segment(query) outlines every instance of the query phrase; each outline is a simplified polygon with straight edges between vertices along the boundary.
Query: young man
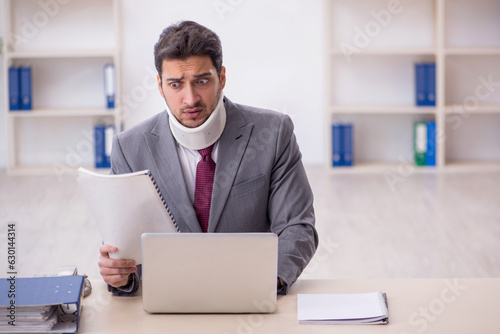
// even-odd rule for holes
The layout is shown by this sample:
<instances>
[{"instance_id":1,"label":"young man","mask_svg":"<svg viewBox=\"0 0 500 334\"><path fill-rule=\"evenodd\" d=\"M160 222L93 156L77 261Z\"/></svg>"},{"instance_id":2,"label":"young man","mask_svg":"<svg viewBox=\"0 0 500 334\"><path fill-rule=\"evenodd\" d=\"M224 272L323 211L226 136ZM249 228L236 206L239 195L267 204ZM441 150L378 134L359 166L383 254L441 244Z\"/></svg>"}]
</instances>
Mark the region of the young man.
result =
<instances>
[{"instance_id":1,"label":"young man","mask_svg":"<svg viewBox=\"0 0 500 334\"><path fill-rule=\"evenodd\" d=\"M222 65L222 50L220 40L214 32L194 22L187 21L167 27L162 33L154 49L159 91L165 102L166 110L115 137L111 157L111 173L118 174L150 169L182 232L272 232L278 235L278 293L286 294L288 287L296 280L315 253L318 243L313 206L313 196L301 160L301 155L293 131L293 125L289 117L279 113L236 104L224 97L223 92L226 82L226 70ZM100 272L112 292L121 295L133 295L138 288L141 268L129 260L112 260L108 253L117 251L115 247L104 245L100 249Z\"/></svg>"}]
</instances>

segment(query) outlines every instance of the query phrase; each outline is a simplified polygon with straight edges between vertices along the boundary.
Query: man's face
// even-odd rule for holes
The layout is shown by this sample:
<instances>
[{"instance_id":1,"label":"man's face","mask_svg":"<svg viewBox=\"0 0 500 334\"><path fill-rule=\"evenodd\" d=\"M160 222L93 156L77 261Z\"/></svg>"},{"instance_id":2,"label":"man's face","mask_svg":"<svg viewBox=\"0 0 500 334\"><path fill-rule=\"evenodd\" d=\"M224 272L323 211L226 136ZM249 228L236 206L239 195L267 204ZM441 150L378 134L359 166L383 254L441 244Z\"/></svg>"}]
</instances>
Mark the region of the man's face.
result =
<instances>
[{"instance_id":1,"label":"man's face","mask_svg":"<svg viewBox=\"0 0 500 334\"><path fill-rule=\"evenodd\" d=\"M213 111L220 97L221 92L224 88L225 84L225 68L222 67L219 79L217 72L209 56L192 56L184 60L163 60L162 67L162 76L157 76L160 93L164 97L171 112L181 124L187 127L192 128L198 127L205 122Z\"/></svg>"}]
</instances>

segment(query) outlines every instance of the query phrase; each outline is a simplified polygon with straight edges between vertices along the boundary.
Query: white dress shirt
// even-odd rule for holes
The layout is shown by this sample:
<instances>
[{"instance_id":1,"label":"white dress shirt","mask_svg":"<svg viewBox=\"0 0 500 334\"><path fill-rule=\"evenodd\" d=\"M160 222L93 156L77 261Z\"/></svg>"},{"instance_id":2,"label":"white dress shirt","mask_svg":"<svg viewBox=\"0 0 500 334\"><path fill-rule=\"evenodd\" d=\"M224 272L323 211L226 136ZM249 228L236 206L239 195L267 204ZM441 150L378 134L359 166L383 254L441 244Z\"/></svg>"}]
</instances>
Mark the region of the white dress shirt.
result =
<instances>
[{"instance_id":1,"label":"white dress shirt","mask_svg":"<svg viewBox=\"0 0 500 334\"><path fill-rule=\"evenodd\" d=\"M195 181L196 175L196 170L197 164L201 161L201 157L200 153L196 150L189 149L183 146L176 141L178 155L186 186L188 193L190 199L192 204L194 203ZM218 149L218 140L215 144L211 154L211 156L214 162L217 163Z\"/></svg>"}]
</instances>

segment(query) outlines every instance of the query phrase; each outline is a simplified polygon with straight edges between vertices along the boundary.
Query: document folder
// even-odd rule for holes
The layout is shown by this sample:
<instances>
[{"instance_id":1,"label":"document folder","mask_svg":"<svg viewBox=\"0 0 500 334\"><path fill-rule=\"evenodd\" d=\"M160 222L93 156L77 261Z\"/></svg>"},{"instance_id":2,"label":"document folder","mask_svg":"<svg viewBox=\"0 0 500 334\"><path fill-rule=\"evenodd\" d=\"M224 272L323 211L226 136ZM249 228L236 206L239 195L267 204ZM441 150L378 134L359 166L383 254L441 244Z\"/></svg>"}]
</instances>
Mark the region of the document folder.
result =
<instances>
[{"instance_id":1,"label":"document folder","mask_svg":"<svg viewBox=\"0 0 500 334\"><path fill-rule=\"evenodd\" d=\"M32 86L31 67L21 67L20 70L20 108L23 110L32 110Z\"/></svg>"},{"instance_id":2,"label":"document folder","mask_svg":"<svg viewBox=\"0 0 500 334\"><path fill-rule=\"evenodd\" d=\"M77 333L83 295L82 291L84 276L56 276L50 277L18 278L14 277L0 279L0 300L0 333L22 332L27 333Z\"/></svg>"},{"instance_id":3,"label":"document folder","mask_svg":"<svg viewBox=\"0 0 500 334\"><path fill-rule=\"evenodd\" d=\"M389 320L387 297L385 293L378 291L377 292L353 294L297 294L297 301L298 319L300 324L379 324L388 324Z\"/></svg>"},{"instance_id":4,"label":"document folder","mask_svg":"<svg viewBox=\"0 0 500 334\"><path fill-rule=\"evenodd\" d=\"M20 88L20 69L16 67L9 67L9 104L10 110L21 110L20 93L21 95Z\"/></svg>"}]
</instances>

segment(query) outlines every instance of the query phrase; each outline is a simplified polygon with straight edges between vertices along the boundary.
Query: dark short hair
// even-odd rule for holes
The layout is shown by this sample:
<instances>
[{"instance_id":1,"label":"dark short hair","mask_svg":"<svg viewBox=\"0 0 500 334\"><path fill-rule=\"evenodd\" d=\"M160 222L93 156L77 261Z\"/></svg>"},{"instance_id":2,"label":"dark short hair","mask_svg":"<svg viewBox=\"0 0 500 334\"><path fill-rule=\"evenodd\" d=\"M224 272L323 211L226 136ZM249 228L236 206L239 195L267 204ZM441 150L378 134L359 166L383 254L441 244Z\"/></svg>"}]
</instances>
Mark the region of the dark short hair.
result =
<instances>
[{"instance_id":1,"label":"dark short hair","mask_svg":"<svg viewBox=\"0 0 500 334\"><path fill-rule=\"evenodd\" d=\"M193 21L183 21L172 25L164 29L160 35L158 42L154 46L155 67L161 78L163 60L184 60L191 56L209 56L219 76L222 68L222 47L219 37L211 30Z\"/></svg>"}]
</instances>

